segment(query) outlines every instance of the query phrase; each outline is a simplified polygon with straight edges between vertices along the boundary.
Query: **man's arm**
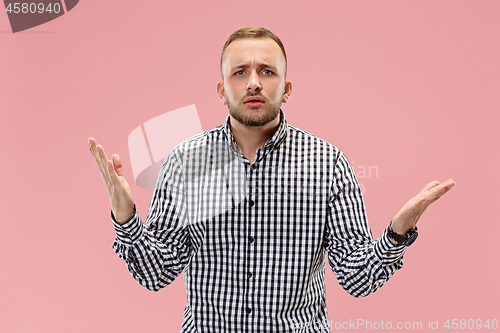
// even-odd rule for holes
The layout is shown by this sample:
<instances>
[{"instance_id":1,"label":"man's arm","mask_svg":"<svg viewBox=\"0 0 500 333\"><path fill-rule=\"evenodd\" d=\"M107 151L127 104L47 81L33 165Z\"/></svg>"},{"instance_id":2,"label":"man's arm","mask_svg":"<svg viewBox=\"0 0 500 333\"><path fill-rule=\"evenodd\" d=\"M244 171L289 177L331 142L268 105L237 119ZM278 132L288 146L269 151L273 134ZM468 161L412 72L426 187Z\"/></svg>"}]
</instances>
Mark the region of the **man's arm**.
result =
<instances>
[{"instance_id":1,"label":"man's arm","mask_svg":"<svg viewBox=\"0 0 500 333\"><path fill-rule=\"evenodd\" d=\"M341 286L352 295L356 297L363 297L376 291L399 269L403 266L402 260L406 246L402 245L397 246L395 241L388 238L388 227L377 240L373 240L368 222L360 188L350 164L342 153L339 153L335 166L335 178L332 188L329 217L327 222L326 241L326 247L330 266L336 275ZM443 184L436 182L431 182L414 198L407 203L393 219L393 230L398 233L410 230L415 226L418 219L428 205L435 201L453 186L454 181L448 181Z\"/></svg>"},{"instance_id":2,"label":"man's arm","mask_svg":"<svg viewBox=\"0 0 500 333\"><path fill-rule=\"evenodd\" d=\"M175 158L168 158L162 167L148 215L147 224L143 224L135 208L131 194L130 187L123 177L121 161L118 155L113 155L113 161L107 159L103 148L90 137L89 142L90 150L98 165L110 199L112 208L112 219L117 237L113 244L113 249L121 259L125 261L130 272L139 283L150 290L157 291L171 283L182 271L189 261L192 251L188 228L185 222L185 213L182 192L182 180L181 169L175 162Z\"/></svg>"}]
</instances>

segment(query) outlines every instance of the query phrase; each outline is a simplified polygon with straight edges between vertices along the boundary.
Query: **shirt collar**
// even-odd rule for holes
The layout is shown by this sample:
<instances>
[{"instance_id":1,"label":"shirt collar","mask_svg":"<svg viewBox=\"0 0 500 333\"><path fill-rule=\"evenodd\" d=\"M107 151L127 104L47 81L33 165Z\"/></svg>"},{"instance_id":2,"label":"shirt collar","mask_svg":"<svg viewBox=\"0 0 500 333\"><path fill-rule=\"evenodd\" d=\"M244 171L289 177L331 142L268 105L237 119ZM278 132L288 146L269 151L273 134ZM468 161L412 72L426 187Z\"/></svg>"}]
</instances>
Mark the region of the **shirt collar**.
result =
<instances>
[{"instance_id":1,"label":"shirt collar","mask_svg":"<svg viewBox=\"0 0 500 333\"><path fill-rule=\"evenodd\" d=\"M272 150L276 147L283 141L286 136L287 132L287 124L284 113L280 108L280 124L278 128L271 138L267 141L261 149ZM231 148L236 152L240 152L239 148L237 144L231 131L230 122L230 116L228 115L223 126L223 130L227 137Z\"/></svg>"}]
</instances>

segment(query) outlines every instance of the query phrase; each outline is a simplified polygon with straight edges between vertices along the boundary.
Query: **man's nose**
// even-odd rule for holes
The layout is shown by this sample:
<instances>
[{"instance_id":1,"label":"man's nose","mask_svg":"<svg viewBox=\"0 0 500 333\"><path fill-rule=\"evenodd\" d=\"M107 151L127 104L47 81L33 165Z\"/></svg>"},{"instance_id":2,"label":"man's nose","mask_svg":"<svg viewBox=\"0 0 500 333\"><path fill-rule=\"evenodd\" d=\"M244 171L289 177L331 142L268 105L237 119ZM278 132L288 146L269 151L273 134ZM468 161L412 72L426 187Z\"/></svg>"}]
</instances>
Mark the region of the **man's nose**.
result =
<instances>
[{"instance_id":1,"label":"man's nose","mask_svg":"<svg viewBox=\"0 0 500 333\"><path fill-rule=\"evenodd\" d=\"M259 78L256 71L252 71L249 76L249 78L247 84L247 90L250 91L259 91L262 89Z\"/></svg>"}]
</instances>

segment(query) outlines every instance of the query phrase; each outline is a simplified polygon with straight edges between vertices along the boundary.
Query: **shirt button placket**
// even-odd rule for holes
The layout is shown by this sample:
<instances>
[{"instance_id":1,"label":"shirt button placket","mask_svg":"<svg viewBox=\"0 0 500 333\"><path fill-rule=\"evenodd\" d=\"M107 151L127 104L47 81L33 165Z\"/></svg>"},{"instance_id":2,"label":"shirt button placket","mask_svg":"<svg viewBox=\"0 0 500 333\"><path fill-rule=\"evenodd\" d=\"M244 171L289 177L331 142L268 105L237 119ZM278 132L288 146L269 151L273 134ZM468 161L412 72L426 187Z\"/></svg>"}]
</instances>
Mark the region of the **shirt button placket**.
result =
<instances>
[{"instance_id":1,"label":"shirt button placket","mask_svg":"<svg viewBox=\"0 0 500 333\"><path fill-rule=\"evenodd\" d=\"M254 248L256 240L254 227L255 223L255 208L256 204L255 200L256 196L255 191L255 172L257 168L256 164L251 164L248 170L249 189L247 202L248 206L247 212L248 212L247 218L248 252L248 259L246 269L247 284L248 296L245 310L247 315L251 315L253 305L252 296L254 292L254 288L252 279L251 279L253 275L252 271L252 267L254 267L255 254Z\"/></svg>"}]
</instances>

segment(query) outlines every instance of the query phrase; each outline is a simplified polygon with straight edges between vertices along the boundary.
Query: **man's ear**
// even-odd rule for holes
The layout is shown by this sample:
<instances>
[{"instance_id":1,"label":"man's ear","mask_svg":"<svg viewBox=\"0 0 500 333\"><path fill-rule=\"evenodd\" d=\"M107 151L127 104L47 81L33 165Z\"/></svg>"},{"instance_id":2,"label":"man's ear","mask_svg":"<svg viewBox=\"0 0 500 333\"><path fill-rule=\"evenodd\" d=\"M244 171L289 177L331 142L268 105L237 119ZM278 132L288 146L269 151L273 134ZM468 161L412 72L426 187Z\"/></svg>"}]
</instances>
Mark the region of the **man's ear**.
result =
<instances>
[{"instance_id":1,"label":"man's ear","mask_svg":"<svg viewBox=\"0 0 500 333\"><path fill-rule=\"evenodd\" d=\"M282 101L284 103L286 103L289 98L292 91L292 85L291 81L285 81L285 86Z\"/></svg>"},{"instance_id":2,"label":"man's ear","mask_svg":"<svg viewBox=\"0 0 500 333\"><path fill-rule=\"evenodd\" d=\"M224 83L222 82L218 82L217 85L217 90L218 96L220 100L223 105L227 105L226 97L225 96Z\"/></svg>"}]
</instances>

